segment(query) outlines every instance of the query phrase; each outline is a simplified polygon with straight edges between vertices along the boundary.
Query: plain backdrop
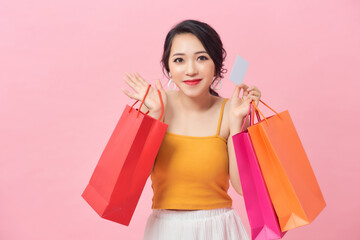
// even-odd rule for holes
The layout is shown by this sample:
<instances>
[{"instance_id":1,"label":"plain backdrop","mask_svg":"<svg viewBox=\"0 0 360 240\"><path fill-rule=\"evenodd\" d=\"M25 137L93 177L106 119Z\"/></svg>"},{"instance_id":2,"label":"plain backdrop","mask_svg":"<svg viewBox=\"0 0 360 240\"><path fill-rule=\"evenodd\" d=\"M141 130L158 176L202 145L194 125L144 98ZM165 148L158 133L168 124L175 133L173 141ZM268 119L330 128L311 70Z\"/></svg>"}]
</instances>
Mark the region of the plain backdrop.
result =
<instances>
[{"instance_id":1,"label":"plain backdrop","mask_svg":"<svg viewBox=\"0 0 360 240\"><path fill-rule=\"evenodd\" d=\"M278 111L289 110L328 205L313 223L288 232L284 240L313 239L356 239L360 236L359 151L359 118L360 2L355 0L249 1L171 1L57 0L49 1L1 0L0 7L0 239L37 239L88 239L141 239L151 207L152 190L149 178L129 227L100 218L81 197L102 152L125 106L134 103L121 92L120 87L128 88L122 79L126 71L133 73L137 70L151 85L158 77L165 86L167 82L159 66L165 37L172 26L185 19L194 19L207 22L218 32L228 53L225 64L228 69L219 95L230 98L235 85L228 80L237 53L249 62L244 83L257 86L262 91L262 100ZM249 232L249 226L243 200L230 188L235 207ZM270 117L271 112L260 104L260 108Z\"/></svg>"}]
</instances>

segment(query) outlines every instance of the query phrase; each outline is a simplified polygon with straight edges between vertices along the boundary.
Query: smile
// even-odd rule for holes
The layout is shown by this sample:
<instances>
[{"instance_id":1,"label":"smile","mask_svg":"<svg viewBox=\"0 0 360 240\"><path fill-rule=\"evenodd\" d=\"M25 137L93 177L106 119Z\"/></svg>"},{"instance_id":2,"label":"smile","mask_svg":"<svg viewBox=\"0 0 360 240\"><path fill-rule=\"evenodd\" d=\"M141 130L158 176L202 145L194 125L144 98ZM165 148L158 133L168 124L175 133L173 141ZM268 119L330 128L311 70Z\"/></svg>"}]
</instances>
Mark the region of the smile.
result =
<instances>
[{"instance_id":1,"label":"smile","mask_svg":"<svg viewBox=\"0 0 360 240\"><path fill-rule=\"evenodd\" d=\"M191 86L199 84L202 79L195 79L193 80L188 80L184 81L184 83Z\"/></svg>"}]
</instances>

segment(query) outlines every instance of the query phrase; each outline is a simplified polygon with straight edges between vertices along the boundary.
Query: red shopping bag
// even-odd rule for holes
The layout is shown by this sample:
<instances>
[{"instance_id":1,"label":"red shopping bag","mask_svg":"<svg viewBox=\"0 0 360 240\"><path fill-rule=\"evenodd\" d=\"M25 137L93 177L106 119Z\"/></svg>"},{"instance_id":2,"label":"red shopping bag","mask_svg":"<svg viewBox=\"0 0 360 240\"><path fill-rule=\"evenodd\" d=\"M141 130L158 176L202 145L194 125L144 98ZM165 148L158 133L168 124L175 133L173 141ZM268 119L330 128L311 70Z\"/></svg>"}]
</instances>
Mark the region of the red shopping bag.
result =
<instances>
[{"instance_id":1,"label":"red shopping bag","mask_svg":"<svg viewBox=\"0 0 360 240\"><path fill-rule=\"evenodd\" d=\"M142 105L150 88L150 84L138 110L133 108L137 101L131 106L127 105L124 110L101 156L89 182L82 196L95 211L103 218L128 226L132 217L141 194L151 170L168 125L160 121L164 112L164 108L161 97L160 91L158 91L162 105L162 113L159 119L155 119L145 114L140 111Z\"/></svg>"},{"instance_id":2,"label":"red shopping bag","mask_svg":"<svg viewBox=\"0 0 360 240\"><path fill-rule=\"evenodd\" d=\"M248 128L250 136L260 167L282 231L286 231L295 228L311 223L321 212L325 208L326 204L315 176L309 161L288 111L278 113L261 101L265 105L271 109L276 115L266 118L261 113L252 101L254 108L265 118L253 125Z\"/></svg>"},{"instance_id":3,"label":"red shopping bag","mask_svg":"<svg viewBox=\"0 0 360 240\"><path fill-rule=\"evenodd\" d=\"M251 236L253 240L262 240L281 239L286 232L281 231L271 200L264 181L250 138L250 136L247 130L243 131L244 127L253 106L250 103L248 115L245 118L244 123L241 129L241 132L234 135L232 137L237 163L243 194L246 209L249 222L251 229ZM253 123L253 119L249 122ZM251 120L253 116L251 113Z\"/></svg>"}]
</instances>

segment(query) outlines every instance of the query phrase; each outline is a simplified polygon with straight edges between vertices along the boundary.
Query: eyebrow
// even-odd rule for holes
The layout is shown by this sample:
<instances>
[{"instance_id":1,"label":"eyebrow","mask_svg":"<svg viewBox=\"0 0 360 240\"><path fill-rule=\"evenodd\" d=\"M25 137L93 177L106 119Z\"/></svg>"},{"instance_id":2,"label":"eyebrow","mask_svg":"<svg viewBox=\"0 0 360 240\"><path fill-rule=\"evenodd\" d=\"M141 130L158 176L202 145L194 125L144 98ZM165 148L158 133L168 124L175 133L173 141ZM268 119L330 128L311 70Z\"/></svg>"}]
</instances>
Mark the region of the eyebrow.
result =
<instances>
[{"instance_id":1,"label":"eyebrow","mask_svg":"<svg viewBox=\"0 0 360 240\"><path fill-rule=\"evenodd\" d=\"M195 54L204 53L209 54L205 51L197 51L199 52L195 52ZM172 57L176 55L186 55L183 53L176 53L172 55Z\"/></svg>"}]
</instances>

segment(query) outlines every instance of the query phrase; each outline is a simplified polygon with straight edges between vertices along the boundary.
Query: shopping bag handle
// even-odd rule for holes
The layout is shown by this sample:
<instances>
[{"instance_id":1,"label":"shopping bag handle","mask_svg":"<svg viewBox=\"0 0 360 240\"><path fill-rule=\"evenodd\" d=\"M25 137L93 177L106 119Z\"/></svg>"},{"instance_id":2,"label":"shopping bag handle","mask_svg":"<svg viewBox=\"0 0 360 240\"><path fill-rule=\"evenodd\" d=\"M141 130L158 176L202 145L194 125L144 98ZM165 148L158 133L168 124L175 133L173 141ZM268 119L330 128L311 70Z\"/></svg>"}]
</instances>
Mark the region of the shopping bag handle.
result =
<instances>
[{"instance_id":1,"label":"shopping bag handle","mask_svg":"<svg viewBox=\"0 0 360 240\"><path fill-rule=\"evenodd\" d=\"M258 118L258 122L262 121L261 120L260 116L258 114L260 113L263 117L266 122L267 123L268 123L267 120L260 110L258 109L254 101L252 101L251 104L253 107L252 112L254 115L254 110L257 114ZM249 125L254 125L254 120L252 117L251 124Z\"/></svg>"},{"instance_id":2,"label":"shopping bag handle","mask_svg":"<svg viewBox=\"0 0 360 240\"><path fill-rule=\"evenodd\" d=\"M244 120L241 130L241 132L243 131L244 127L249 116L250 114L250 126L254 125L254 115L256 114L258 122L262 121L261 120L259 113L260 113L268 125L268 122L264 115L262 113L257 107L254 101L252 101L249 105L249 110ZM261 100L258 100L261 102L275 113L276 113L279 118L281 119L281 116L274 110Z\"/></svg>"},{"instance_id":3,"label":"shopping bag handle","mask_svg":"<svg viewBox=\"0 0 360 240\"><path fill-rule=\"evenodd\" d=\"M252 110L252 106L253 105L249 104L249 109L247 114L245 118L240 132L242 132L244 128L246 122L249 116L250 113L251 114ZM252 116L250 115L250 117L251 121L249 122L252 122L253 120L252 121Z\"/></svg>"},{"instance_id":4,"label":"shopping bag handle","mask_svg":"<svg viewBox=\"0 0 360 240\"><path fill-rule=\"evenodd\" d=\"M254 110L255 111L258 117L258 121L262 121L261 120L258 114L259 112L262 115L267 124L268 124L268 123L265 117L262 113L257 107L254 101L252 101L251 104L253 105L254 109L252 109L252 114L254 114ZM264 102L263 101L259 99L260 102L264 104L264 105L270 109L281 119L281 116L274 110ZM254 123L254 119L252 119L251 124L252 126Z\"/></svg>"},{"instance_id":5,"label":"shopping bag handle","mask_svg":"<svg viewBox=\"0 0 360 240\"><path fill-rule=\"evenodd\" d=\"M249 110L245 118L242 126L241 131L242 132L247 121L249 114L250 116L250 126L254 125L254 119L253 119L254 117L252 111L253 106L250 102L249 106ZM255 111L257 116L258 121L261 121L261 119L258 111Z\"/></svg>"},{"instance_id":6,"label":"shopping bag handle","mask_svg":"<svg viewBox=\"0 0 360 240\"><path fill-rule=\"evenodd\" d=\"M149 84L145 94L141 102L141 104L137 113L136 119L139 116L140 110L143 104L151 86L151 84ZM161 119L164 113L164 106L160 90L157 90L158 92L161 104L162 111L160 117L157 119L159 120ZM132 110L134 106L139 100L137 100L131 107L129 110L129 112ZM146 114L147 114L150 112L148 111Z\"/></svg>"}]
</instances>

